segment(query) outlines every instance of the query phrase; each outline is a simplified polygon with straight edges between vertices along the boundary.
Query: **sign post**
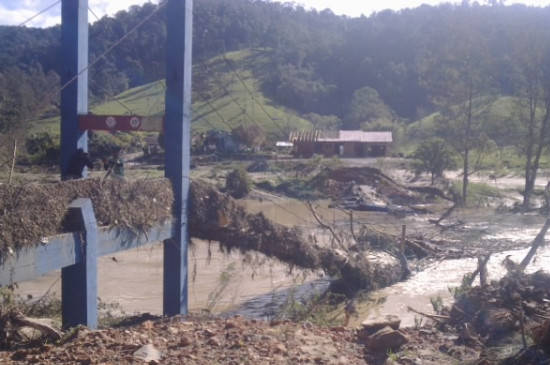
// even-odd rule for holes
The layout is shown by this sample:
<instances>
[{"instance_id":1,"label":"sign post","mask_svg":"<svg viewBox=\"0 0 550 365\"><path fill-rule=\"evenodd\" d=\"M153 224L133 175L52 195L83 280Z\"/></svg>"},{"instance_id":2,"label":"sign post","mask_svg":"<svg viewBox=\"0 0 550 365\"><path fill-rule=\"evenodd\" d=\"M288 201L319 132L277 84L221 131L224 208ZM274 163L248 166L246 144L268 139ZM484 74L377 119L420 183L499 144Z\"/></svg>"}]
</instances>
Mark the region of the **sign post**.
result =
<instances>
[{"instance_id":1,"label":"sign post","mask_svg":"<svg viewBox=\"0 0 550 365\"><path fill-rule=\"evenodd\" d=\"M174 192L174 230L172 239L164 241L163 309L164 315L188 314L188 277L187 269L189 233L188 228L188 199L190 183L189 177L190 161L191 94L192 66L192 42L193 0L167 0L167 47L165 132L165 176L171 180Z\"/></svg>"},{"instance_id":2,"label":"sign post","mask_svg":"<svg viewBox=\"0 0 550 365\"><path fill-rule=\"evenodd\" d=\"M78 115L88 113L88 74L87 70L88 64L88 0L62 0L62 17L61 34L62 62L61 83L64 88L61 92L61 158L60 163L62 180L67 177L69 165L73 156L80 147L86 153L88 148L87 132L79 129ZM87 173L85 168L82 175Z\"/></svg>"}]
</instances>

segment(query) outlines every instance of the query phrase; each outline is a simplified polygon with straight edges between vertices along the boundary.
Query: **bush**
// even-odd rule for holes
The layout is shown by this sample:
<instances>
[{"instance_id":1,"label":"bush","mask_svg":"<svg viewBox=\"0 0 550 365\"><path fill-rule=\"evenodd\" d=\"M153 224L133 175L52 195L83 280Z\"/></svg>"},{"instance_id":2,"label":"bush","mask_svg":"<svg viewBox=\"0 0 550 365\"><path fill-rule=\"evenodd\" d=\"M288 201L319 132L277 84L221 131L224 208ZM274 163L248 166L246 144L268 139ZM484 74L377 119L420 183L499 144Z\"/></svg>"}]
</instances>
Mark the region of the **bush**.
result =
<instances>
[{"instance_id":1,"label":"bush","mask_svg":"<svg viewBox=\"0 0 550 365\"><path fill-rule=\"evenodd\" d=\"M60 154L60 145L59 136L53 136L45 131L40 133L32 134L26 138L25 143L26 150L29 155L29 162L36 164L55 164L59 162Z\"/></svg>"},{"instance_id":2,"label":"bush","mask_svg":"<svg viewBox=\"0 0 550 365\"><path fill-rule=\"evenodd\" d=\"M456 167L456 163L454 159L454 155L447 145L446 142L439 138L434 138L420 144L412 156L418 161L414 165L415 173L419 174L423 172L427 172L431 174L431 182L434 183L434 178L442 176L445 169L452 169Z\"/></svg>"},{"instance_id":3,"label":"bush","mask_svg":"<svg viewBox=\"0 0 550 365\"><path fill-rule=\"evenodd\" d=\"M225 188L228 193L235 198L242 198L246 196L251 191L252 185L251 181L247 173L244 169L240 168L235 169L228 174L226 178L226 184Z\"/></svg>"},{"instance_id":4,"label":"bush","mask_svg":"<svg viewBox=\"0 0 550 365\"><path fill-rule=\"evenodd\" d=\"M117 151L122 150L129 152L142 150L143 146L143 142L141 136L136 133L115 133L103 132L89 132L89 150L90 156L94 159L102 159L112 157Z\"/></svg>"}]
</instances>

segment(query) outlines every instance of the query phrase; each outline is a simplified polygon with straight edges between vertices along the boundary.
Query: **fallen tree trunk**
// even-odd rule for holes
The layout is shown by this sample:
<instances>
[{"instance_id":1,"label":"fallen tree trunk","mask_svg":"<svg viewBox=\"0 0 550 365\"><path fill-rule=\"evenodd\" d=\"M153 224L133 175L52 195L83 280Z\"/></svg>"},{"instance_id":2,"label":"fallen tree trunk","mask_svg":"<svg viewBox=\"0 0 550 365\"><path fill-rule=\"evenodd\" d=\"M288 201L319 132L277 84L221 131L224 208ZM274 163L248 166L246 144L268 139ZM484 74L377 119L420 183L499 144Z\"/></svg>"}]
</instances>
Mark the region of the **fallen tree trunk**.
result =
<instances>
[{"instance_id":1,"label":"fallen tree trunk","mask_svg":"<svg viewBox=\"0 0 550 365\"><path fill-rule=\"evenodd\" d=\"M400 265L382 273L383 268L371 265L364 254L357 252L347 255L340 254L340 250L334 250L309 243L304 238L302 232L295 228L289 228L272 222L261 213L255 214L249 214L230 197L220 192L215 188L204 183L192 182L190 194L190 209L189 224L191 236L202 239L216 241L228 249L238 249L242 251L254 250L292 265L308 269L323 269L326 273L341 278L349 288L358 289L371 289L398 281L402 274Z\"/></svg>"},{"instance_id":2,"label":"fallen tree trunk","mask_svg":"<svg viewBox=\"0 0 550 365\"><path fill-rule=\"evenodd\" d=\"M116 179L83 179L50 184L32 184L21 186L0 186L0 261L8 252L36 244L43 238L64 232L63 224L68 205L76 198L88 196L92 200L97 221L102 226L120 226L141 232L154 225L172 218L171 209L173 202L172 186L167 179L124 181ZM214 187L201 181L192 181L190 195L189 233L192 237L219 242L224 248L245 251L257 251L270 257L274 257L290 265L310 269L322 269L330 275L344 279L348 287L358 289L369 289L394 283L402 276L400 264L385 258L379 264L365 257L370 253L358 251L348 253L319 246L307 240L300 230L287 227L274 223L261 214L249 214L229 196L219 191Z\"/></svg>"}]
</instances>

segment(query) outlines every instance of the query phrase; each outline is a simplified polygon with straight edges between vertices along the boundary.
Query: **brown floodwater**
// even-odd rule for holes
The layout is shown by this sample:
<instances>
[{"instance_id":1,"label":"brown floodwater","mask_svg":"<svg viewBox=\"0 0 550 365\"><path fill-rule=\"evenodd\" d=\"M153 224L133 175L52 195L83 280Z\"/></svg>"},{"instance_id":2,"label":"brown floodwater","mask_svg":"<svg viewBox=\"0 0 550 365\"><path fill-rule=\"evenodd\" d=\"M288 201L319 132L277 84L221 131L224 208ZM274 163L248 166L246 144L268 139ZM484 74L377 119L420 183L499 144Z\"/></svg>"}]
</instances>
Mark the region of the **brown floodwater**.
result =
<instances>
[{"instance_id":1,"label":"brown floodwater","mask_svg":"<svg viewBox=\"0 0 550 365\"><path fill-rule=\"evenodd\" d=\"M295 299L306 298L327 288L329 281L319 272L312 272L294 268L292 273L287 265L259 254L243 254L236 251L229 253L220 251L217 244L195 240L189 255L189 306L191 311L208 309L216 313L235 313L258 318L267 318L274 315L290 296ZM118 303L124 312L162 314L162 244L148 246L101 258L99 264L99 296L104 303ZM473 259L442 260L429 264L406 281L374 292L370 296L376 304L368 307L353 324L359 324L362 320L382 317L386 314L395 314L401 317L405 327L414 325L415 315L407 310L408 305L423 312L432 312L430 298L440 296L446 304L453 301L449 289L460 285L463 276L475 269L477 260ZM240 202L251 212L262 212L270 219L288 226L300 226L310 235L327 239L304 203L296 200L266 194L259 199L248 199ZM540 217L516 216L488 221L482 211L467 228L477 234L463 239L481 239L487 242L513 241L524 245L532 240L540 226ZM59 272L52 273L32 281L20 283L17 293L38 298L49 290L59 296L60 291ZM398 233L401 223L382 213L357 212L353 218L358 222L380 225ZM493 255L488 266L490 279L499 279L505 272L501 264L505 256L512 255L513 260L520 261L526 253L526 249L508 251ZM347 213L330 208L327 200L316 203L318 214L325 222L342 226L349 225ZM528 268L529 272L550 267L550 249L546 248L540 251L534 263ZM421 233L427 225L427 216L408 217L406 221L412 234Z\"/></svg>"},{"instance_id":2,"label":"brown floodwater","mask_svg":"<svg viewBox=\"0 0 550 365\"><path fill-rule=\"evenodd\" d=\"M270 293L281 291L318 279L321 275L310 271L295 269L291 273L288 265L269 259L260 254L244 255L236 251L231 253L222 252L216 243L210 244L204 241L195 241L189 253L189 308L193 311L208 309L217 313L234 309L253 298ZM122 252L114 256L102 257L99 262L98 287L99 296L104 303L118 303L123 311L130 314L148 312L154 314L162 314L162 295L163 255L161 243ZM60 272L56 271L32 281L20 283L17 292L25 296L30 294L35 298L42 296L49 288L52 295L59 296L60 290ZM265 306L270 305L269 298L265 297ZM260 312L255 307L255 314Z\"/></svg>"}]
</instances>

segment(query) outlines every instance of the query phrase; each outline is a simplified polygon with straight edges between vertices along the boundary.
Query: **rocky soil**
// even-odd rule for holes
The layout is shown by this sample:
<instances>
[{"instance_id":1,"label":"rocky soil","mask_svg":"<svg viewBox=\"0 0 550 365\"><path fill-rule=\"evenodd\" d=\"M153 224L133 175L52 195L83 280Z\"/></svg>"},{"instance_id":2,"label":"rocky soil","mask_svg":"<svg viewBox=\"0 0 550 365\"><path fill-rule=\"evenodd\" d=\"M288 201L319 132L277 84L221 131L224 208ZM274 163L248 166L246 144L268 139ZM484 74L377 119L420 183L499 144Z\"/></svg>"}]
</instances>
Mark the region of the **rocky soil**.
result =
<instances>
[{"instance_id":1,"label":"rocky soil","mask_svg":"<svg viewBox=\"0 0 550 365\"><path fill-rule=\"evenodd\" d=\"M45 344L38 347L0 353L0 364L138 364L142 363L157 364L340 364L344 365L367 364L364 353L365 346L358 342L355 331L341 327L333 328L321 328L308 323L276 322L268 322L245 319L241 317L228 318L174 317L174 318L146 321L136 326L98 331L90 331L84 328L78 328L65 338L60 345Z\"/></svg>"}]
</instances>

